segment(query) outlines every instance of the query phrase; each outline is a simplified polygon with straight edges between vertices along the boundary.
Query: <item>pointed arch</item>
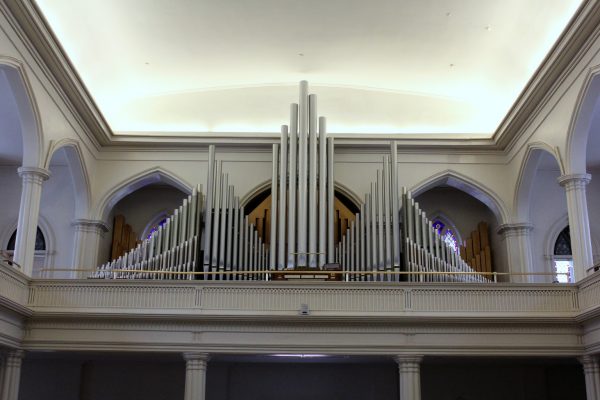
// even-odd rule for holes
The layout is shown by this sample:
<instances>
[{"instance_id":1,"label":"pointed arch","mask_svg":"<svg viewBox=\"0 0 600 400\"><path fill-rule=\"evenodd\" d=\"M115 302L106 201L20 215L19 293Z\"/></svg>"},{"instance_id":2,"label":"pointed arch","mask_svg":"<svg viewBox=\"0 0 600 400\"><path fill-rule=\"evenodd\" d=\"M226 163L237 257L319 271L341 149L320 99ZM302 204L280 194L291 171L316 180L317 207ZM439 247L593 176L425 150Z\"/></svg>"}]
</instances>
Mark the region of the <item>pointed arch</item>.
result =
<instances>
[{"instance_id":1,"label":"pointed arch","mask_svg":"<svg viewBox=\"0 0 600 400\"><path fill-rule=\"evenodd\" d=\"M64 149L71 177L73 181L75 196L75 219L88 218L91 194L91 187L88 172L82 150L81 145L77 140L67 138L56 141L51 141L49 147L44 163L44 168L49 169L52 158L59 149Z\"/></svg>"},{"instance_id":2,"label":"pointed arch","mask_svg":"<svg viewBox=\"0 0 600 400\"><path fill-rule=\"evenodd\" d=\"M28 167L40 167L42 162L43 140L43 136L41 120L39 111L32 87L24 66L20 61L14 58L0 55L0 69L4 72L12 91L19 115L20 126L23 143L23 152L22 165Z\"/></svg>"},{"instance_id":3,"label":"pointed arch","mask_svg":"<svg viewBox=\"0 0 600 400\"><path fill-rule=\"evenodd\" d=\"M245 194L244 196L240 198L240 206L245 206L254 198L262 193L267 190L271 191L271 179L270 179L263 182L256 186ZM358 209L363 201L354 192L344 185L338 182L334 182L334 191L340 193L354 203L354 204Z\"/></svg>"},{"instance_id":4,"label":"pointed arch","mask_svg":"<svg viewBox=\"0 0 600 400\"><path fill-rule=\"evenodd\" d=\"M430 213L428 217L433 223L437 219L443 222L446 226L446 228L450 227L456 238L459 244L462 244L463 240L463 235L460 231L456 226L453 220L440 210L435 211Z\"/></svg>"},{"instance_id":5,"label":"pointed arch","mask_svg":"<svg viewBox=\"0 0 600 400\"><path fill-rule=\"evenodd\" d=\"M586 149L590 132L594 123L600 116L600 64L589 69L578 96L568 129L566 148L566 174L573 174L586 173L586 157L581 155L586 155Z\"/></svg>"},{"instance_id":6,"label":"pointed arch","mask_svg":"<svg viewBox=\"0 0 600 400\"><path fill-rule=\"evenodd\" d=\"M541 159L544 154L549 154L556 162L559 168L561 175L565 173L564 166L562 163L558 149L552 147L544 142L533 142L528 145L521 164L513 200L513 215L516 221L529 221L529 209L534 179Z\"/></svg>"},{"instance_id":7,"label":"pointed arch","mask_svg":"<svg viewBox=\"0 0 600 400\"><path fill-rule=\"evenodd\" d=\"M447 185L464 192L479 200L489 208L495 216L499 224L507 223L508 219L508 214L504 204L497 194L482 184L464 175L452 170L445 170L434 175L422 181L411 188L411 190L414 198L428 190L441 185Z\"/></svg>"},{"instance_id":8,"label":"pointed arch","mask_svg":"<svg viewBox=\"0 0 600 400\"><path fill-rule=\"evenodd\" d=\"M156 167L141 172L119 183L103 196L95 208L95 217L105 222L113 207L122 199L126 196L141 188L154 183L163 183L174 187L188 194L192 194L192 186L184 180L173 173L160 167Z\"/></svg>"}]
</instances>

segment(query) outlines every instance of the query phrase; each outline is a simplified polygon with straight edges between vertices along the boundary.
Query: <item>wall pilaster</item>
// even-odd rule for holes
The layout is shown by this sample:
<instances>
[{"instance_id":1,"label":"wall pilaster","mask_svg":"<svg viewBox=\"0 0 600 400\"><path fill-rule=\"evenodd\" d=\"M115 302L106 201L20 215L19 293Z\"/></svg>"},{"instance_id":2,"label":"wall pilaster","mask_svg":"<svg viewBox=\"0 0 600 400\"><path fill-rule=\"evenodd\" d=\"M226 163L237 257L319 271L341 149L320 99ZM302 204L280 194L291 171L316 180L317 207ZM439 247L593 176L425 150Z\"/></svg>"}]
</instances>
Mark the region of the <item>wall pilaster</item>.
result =
<instances>
[{"instance_id":1,"label":"wall pilaster","mask_svg":"<svg viewBox=\"0 0 600 400\"><path fill-rule=\"evenodd\" d=\"M503 224L498 227L497 232L502 237L505 242L508 253L509 272L516 274L523 274L531 271L533 263L531 244L531 232L534 226L526 222ZM525 275L513 275L509 278L511 282L529 282L533 281L532 277Z\"/></svg>"}]
</instances>

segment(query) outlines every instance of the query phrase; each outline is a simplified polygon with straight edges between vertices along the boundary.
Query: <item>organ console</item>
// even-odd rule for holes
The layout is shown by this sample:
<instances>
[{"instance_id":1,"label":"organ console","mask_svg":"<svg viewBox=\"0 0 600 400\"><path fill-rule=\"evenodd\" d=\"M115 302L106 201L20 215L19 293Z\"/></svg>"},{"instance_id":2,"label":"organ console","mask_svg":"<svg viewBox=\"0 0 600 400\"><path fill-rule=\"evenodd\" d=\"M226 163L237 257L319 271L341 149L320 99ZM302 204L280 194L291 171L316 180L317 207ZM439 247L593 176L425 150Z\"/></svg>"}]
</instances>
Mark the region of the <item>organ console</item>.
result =
<instances>
[{"instance_id":1,"label":"organ console","mask_svg":"<svg viewBox=\"0 0 600 400\"><path fill-rule=\"evenodd\" d=\"M283 276L288 272L313 276L326 265L329 274L333 264L339 264L345 280L368 281L376 280L393 281L404 279L413 282L459 281L466 282L487 282L489 275L478 274L454 251L448 246L409 192L398 188L397 145L392 141L389 155L385 155L363 203L340 236L334 234L335 199L334 186L334 139L327 136L325 117L317 117L316 95L308 93L308 85L304 80L300 85L299 104L291 104L290 123L281 127L280 143L272 146L272 161L271 202L267 237L266 220L260 228L253 223L232 186L221 162L215 159L215 145L209 146L207 185L205 191L200 185L151 236L123 255L101 266L91 274L92 278L242 280L255 279L266 280Z\"/></svg>"}]
</instances>

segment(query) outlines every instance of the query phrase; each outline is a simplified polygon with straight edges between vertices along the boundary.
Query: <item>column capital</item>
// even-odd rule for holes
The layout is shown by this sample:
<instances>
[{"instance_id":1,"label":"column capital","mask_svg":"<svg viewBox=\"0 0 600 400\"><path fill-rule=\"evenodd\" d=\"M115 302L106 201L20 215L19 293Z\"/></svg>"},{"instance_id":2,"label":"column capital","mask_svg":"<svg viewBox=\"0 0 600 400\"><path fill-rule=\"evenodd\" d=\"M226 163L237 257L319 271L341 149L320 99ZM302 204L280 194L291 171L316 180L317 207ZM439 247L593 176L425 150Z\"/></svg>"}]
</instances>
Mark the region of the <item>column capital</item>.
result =
<instances>
[{"instance_id":1,"label":"column capital","mask_svg":"<svg viewBox=\"0 0 600 400\"><path fill-rule=\"evenodd\" d=\"M592 177L591 174L586 173L584 174L575 174L563 175L557 178L558 183L562 186L567 188L572 187L584 187L590 182Z\"/></svg>"},{"instance_id":2,"label":"column capital","mask_svg":"<svg viewBox=\"0 0 600 400\"><path fill-rule=\"evenodd\" d=\"M51 171L42 168L32 167L19 167L17 171L20 177L34 180L38 180L40 183L50 178L51 175Z\"/></svg>"},{"instance_id":3,"label":"column capital","mask_svg":"<svg viewBox=\"0 0 600 400\"><path fill-rule=\"evenodd\" d=\"M186 367L188 370L193 369L206 370L208 362L210 359L210 354L206 353L201 353L189 352L187 353L183 353L183 357L186 362Z\"/></svg>"},{"instance_id":4,"label":"column capital","mask_svg":"<svg viewBox=\"0 0 600 400\"><path fill-rule=\"evenodd\" d=\"M72 221L71 226L75 227L78 230L95 233L104 233L109 231L108 226L105 222L101 220L81 219L76 219Z\"/></svg>"},{"instance_id":5,"label":"column capital","mask_svg":"<svg viewBox=\"0 0 600 400\"><path fill-rule=\"evenodd\" d=\"M423 355L396 355L395 354L394 359L398 364L417 364L417 365L421 363L423 359Z\"/></svg>"},{"instance_id":6,"label":"column capital","mask_svg":"<svg viewBox=\"0 0 600 400\"><path fill-rule=\"evenodd\" d=\"M528 235L533 229L533 225L528 222L517 222L515 223L508 223L500 225L496 230L497 234L502 235L503 237Z\"/></svg>"},{"instance_id":7,"label":"column capital","mask_svg":"<svg viewBox=\"0 0 600 400\"><path fill-rule=\"evenodd\" d=\"M584 371L589 372L599 372L600 368L599 361L595 356L589 355L585 355L583 356L578 358L578 360L582 365L584 369Z\"/></svg>"},{"instance_id":8,"label":"column capital","mask_svg":"<svg viewBox=\"0 0 600 400\"><path fill-rule=\"evenodd\" d=\"M18 350L13 350L9 351L4 354L4 358L6 363L6 366L9 367L20 366L22 360L25 356L25 352L22 350L16 349Z\"/></svg>"}]
</instances>

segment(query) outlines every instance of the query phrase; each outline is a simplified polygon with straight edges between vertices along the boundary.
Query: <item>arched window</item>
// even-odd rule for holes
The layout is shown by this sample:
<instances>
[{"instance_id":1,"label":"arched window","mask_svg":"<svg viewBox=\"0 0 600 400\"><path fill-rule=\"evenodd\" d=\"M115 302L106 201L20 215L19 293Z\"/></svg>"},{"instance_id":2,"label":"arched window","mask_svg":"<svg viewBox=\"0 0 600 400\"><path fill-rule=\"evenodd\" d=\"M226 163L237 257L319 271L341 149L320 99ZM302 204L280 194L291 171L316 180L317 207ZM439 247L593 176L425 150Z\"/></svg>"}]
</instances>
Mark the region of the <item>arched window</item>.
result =
<instances>
[{"instance_id":1,"label":"arched window","mask_svg":"<svg viewBox=\"0 0 600 400\"><path fill-rule=\"evenodd\" d=\"M459 252L460 240L457 236L456 229L451 226L448 222L440 217L436 217L432 223L433 228L442 236L442 238L446 243L453 251L457 253Z\"/></svg>"},{"instance_id":2,"label":"arched window","mask_svg":"<svg viewBox=\"0 0 600 400\"><path fill-rule=\"evenodd\" d=\"M140 240L149 239L152 234L165 224L169 216L166 211L162 211L154 216L148 223L142 232L141 236L139 238Z\"/></svg>"},{"instance_id":3,"label":"arched window","mask_svg":"<svg viewBox=\"0 0 600 400\"><path fill-rule=\"evenodd\" d=\"M556 282L565 283L570 283L574 281L573 266L570 232L568 225L559 234L554 244L553 258L554 272L557 274L555 280Z\"/></svg>"},{"instance_id":4,"label":"arched window","mask_svg":"<svg viewBox=\"0 0 600 400\"><path fill-rule=\"evenodd\" d=\"M45 251L46 249L46 241L44 236L42 232L39 227L37 229L35 247L35 251ZM15 250L16 240L17 231L15 230L8 241L7 248L8 251L13 251Z\"/></svg>"},{"instance_id":5,"label":"arched window","mask_svg":"<svg viewBox=\"0 0 600 400\"><path fill-rule=\"evenodd\" d=\"M155 225L152 227L150 229L145 236L148 239L150 239L153 233L157 231L158 231L159 227L163 226L167 221L167 218L165 217Z\"/></svg>"},{"instance_id":6,"label":"arched window","mask_svg":"<svg viewBox=\"0 0 600 400\"><path fill-rule=\"evenodd\" d=\"M47 263L51 262L48 249L48 243L45 236L40 228L38 226L36 234L35 248L33 264L33 270L34 276L38 274L40 269L47 267ZM3 255L10 260L13 260L16 244L17 230L14 230L4 248Z\"/></svg>"}]
</instances>

